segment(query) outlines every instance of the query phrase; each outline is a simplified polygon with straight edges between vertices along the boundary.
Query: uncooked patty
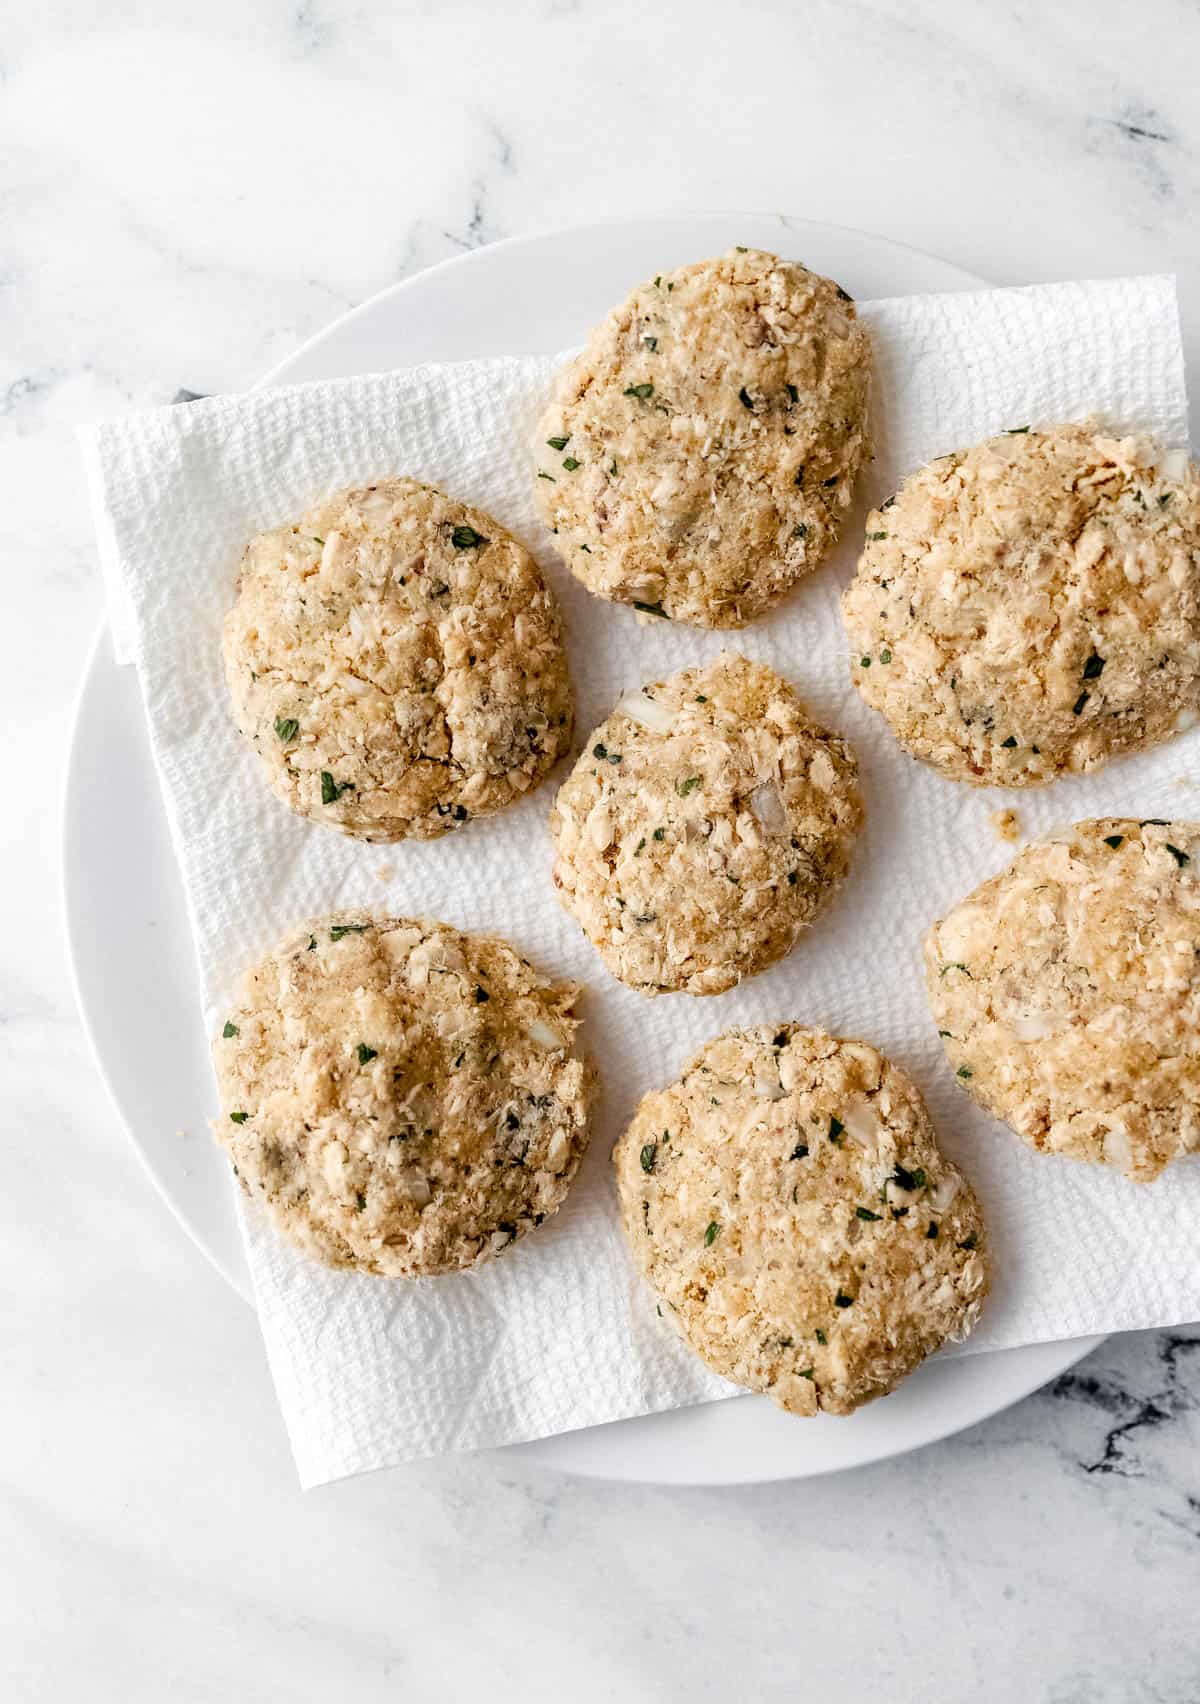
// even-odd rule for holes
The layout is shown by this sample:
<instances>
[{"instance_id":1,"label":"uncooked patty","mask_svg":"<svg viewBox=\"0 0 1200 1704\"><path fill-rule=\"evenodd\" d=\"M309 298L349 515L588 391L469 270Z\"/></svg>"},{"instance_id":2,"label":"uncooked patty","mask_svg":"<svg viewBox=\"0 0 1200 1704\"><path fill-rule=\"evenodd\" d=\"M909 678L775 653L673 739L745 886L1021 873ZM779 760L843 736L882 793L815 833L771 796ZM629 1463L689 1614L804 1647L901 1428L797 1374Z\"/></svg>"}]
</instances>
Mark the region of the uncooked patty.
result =
<instances>
[{"instance_id":1,"label":"uncooked patty","mask_svg":"<svg viewBox=\"0 0 1200 1704\"><path fill-rule=\"evenodd\" d=\"M277 1229L304 1253L327 1264L395 1278L470 1268L503 1251L558 1208L576 1174L588 1137L589 1070L572 1052L577 987L545 980L504 941L464 934L441 923L385 918L354 910L305 923L246 974L214 1048L222 1111L215 1127L246 1192L264 1205Z\"/></svg>"},{"instance_id":2,"label":"uncooked patty","mask_svg":"<svg viewBox=\"0 0 1200 1704\"><path fill-rule=\"evenodd\" d=\"M243 556L237 598L223 628L226 674L239 727L255 748L276 794L297 813L366 841L431 838L500 809L536 785L570 742L572 704L558 608L532 557L489 516L407 478L342 492L314 506L297 522L254 537Z\"/></svg>"},{"instance_id":3,"label":"uncooked patty","mask_svg":"<svg viewBox=\"0 0 1200 1704\"><path fill-rule=\"evenodd\" d=\"M707 627L736 628L757 616L823 560L834 544L865 451L870 349L851 299L832 281L762 250L739 250L662 274L641 285L594 330L583 352L564 370L535 436L535 487L562 559L592 592L671 618Z\"/></svg>"},{"instance_id":4,"label":"uncooked patty","mask_svg":"<svg viewBox=\"0 0 1200 1704\"><path fill-rule=\"evenodd\" d=\"M550 820L555 850L554 880L563 904L577 919L615 977L647 995L682 990L698 995L719 993L785 955L844 876L863 815L855 759L848 744L812 721L793 689L770 668L729 652L709 666L693 668L627 695L589 737L574 770L559 790Z\"/></svg>"},{"instance_id":5,"label":"uncooked patty","mask_svg":"<svg viewBox=\"0 0 1200 1704\"><path fill-rule=\"evenodd\" d=\"M1117 819L1083 821L1060 837L1027 846L1003 872L979 887L930 930L924 948L930 1003L951 1064L963 1088L1037 1150L1105 1164L1140 1182L1150 1180L1172 1161L1200 1147L1200 823Z\"/></svg>"},{"instance_id":6,"label":"uncooked patty","mask_svg":"<svg viewBox=\"0 0 1200 1704\"><path fill-rule=\"evenodd\" d=\"M672 1087L646 1096L613 1152L623 1225L636 1265L658 1293L663 1313L710 1368L800 1414L845 1414L890 1390L930 1352L972 1330L989 1282L981 1207L959 1171L940 1153L922 1098L910 1078L868 1044L789 1024L730 1031L706 1045Z\"/></svg>"},{"instance_id":7,"label":"uncooked patty","mask_svg":"<svg viewBox=\"0 0 1200 1704\"><path fill-rule=\"evenodd\" d=\"M1195 721L1200 703L1200 477L1181 454L1164 455L1146 440L1115 438L1084 424L1010 432L931 463L910 476L891 500L868 518L866 548L843 602L853 680L867 702L886 718L903 747L950 777L980 785L1037 786L1068 772L1094 770L1113 756L1159 743Z\"/></svg>"}]
</instances>

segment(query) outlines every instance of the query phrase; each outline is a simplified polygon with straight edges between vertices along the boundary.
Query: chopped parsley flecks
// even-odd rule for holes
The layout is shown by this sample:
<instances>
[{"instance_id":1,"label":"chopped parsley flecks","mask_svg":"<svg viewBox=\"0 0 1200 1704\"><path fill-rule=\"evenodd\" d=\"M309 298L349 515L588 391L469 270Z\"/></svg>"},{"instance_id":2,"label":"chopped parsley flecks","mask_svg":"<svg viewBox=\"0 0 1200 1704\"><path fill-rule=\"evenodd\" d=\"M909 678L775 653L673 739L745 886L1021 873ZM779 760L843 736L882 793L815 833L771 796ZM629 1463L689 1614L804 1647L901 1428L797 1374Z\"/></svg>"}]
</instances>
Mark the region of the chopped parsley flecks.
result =
<instances>
[{"instance_id":1,"label":"chopped parsley flecks","mask_svg":"<svg viewBox=\"0 0 1200 1704\"><path fill-rule=\"evenodd\" d=\"M840 1140L844 1130L844 1123L835 1117L831 1117L827 1134L828 1139L831 1143L840 1144Z\"/></svg>"},{"instance_id":2,"label":"chopped parsley flecks","mask_svg":"<svg viewBox=\"0 0 1200 1704\"><path fill-rule=\"evenodd\" d=\"M644 382L624 388L624 395L644 400L652 396L654 392L654 385L650 382Z\"/></svg>"},{"instance_id":3,"label":"chopped parsley flecks","mask_svg":"<svg viewBox=\"0 0 1200 1704\"><path fill-rule=\"evenodd\" d=\"M474 999L476 1004L487 1003L490 999L490 994L481 985L476 985L474 992Z\"/></svg>"},{"instance_id":4,"label":"chopped parsley flecks","mask_svg":"<svg viewBox=\"0 0 1200 1704\"><path fill-rule=\"evenodd\" d=\"M1005 435L1021 435L1028 434L1030 430L1030 425L1024 425L1016 428L1005 429Z\"/></svg>"},{"instance_id":5,"label":"chopped parsley flecks","mask_svg":"<svg viewBox=\"0 0 1200 1704\"><path fill-rule=\"evenodd\" d=\"M1099 678L1105 666L1105 659L1094 652L1089 655L1084 667L1082 677L1085 681Z\"/></svg>"},{"instance_id":6,"label":"chopped parsley flecks","mask_svg":"<svg viewBox=\"0 0 1200 1704\"><path fill-rule=\"evenodd\" d=\"M936 1239L939 1234L939 1225L935 1221L930 1221L926 1233L926 1239Z\"/></svg>"},{"instance_id":7,"label":"chopped parsley flecks","mask_svg":"<svg viewBox=\"0 0 1200 1704\"><path fill-rule=\"evenodd\" d=\"M892 660L892 653L890 649L886 648L880 652L880 662L885 665L890 664Z\"/></svg>"},{"instance_id":8,"label":"chopped parsley flecks","mask_svg":"<svg viewBox=\"0 0 1200 1704\"><path fill-rule=\"evenodd\" d=\"M1010 735L1001 743L1003 749L1015 749L1018 743L1015 736Z\"/></svg>"},{"instance_id":9,"label":"chopped parsley flecks","mask_svg":"<svg viewBox=\"0 0 1200 1704\"><path fill-rule=\"evenodd\" d=\"M799 389L793 384L789 382L785 384L791 403L794 404L799 401Z\"/></svg>"},{"instance_id":10,"label":"chopped parsley flecks","mask_svg":"<svg viewBox=\"0 0 1200 1704\"><path fill-rule=\"evenodd\" d=\"M883 1216L867 1208L860 1206L856 1208L856 1218L865 1221L880 1221Z\"/></svg>"},{"instance_id":11,"label":"chopped parsley flecks","mask_svg":"<svg viewBox=\"0 0 1200 1704\"><path fill-rule=\"evenodd\" d=\"M640 1164L644 1173L651 1173L655 1170L657 1151L657 1143L652 1142L644 1145L640 1151Z\"/></svg>"},{"instance_id":12,"label":"chopped parsley flecks","mask_svg":"<svg viewBox=\"0 0 1200 1704\"><path fill-rule=\"evenodd\" d=\"M716 1221L711 1221L706 1228L704 1235L704 1242L705 1246L711 1246L716 1239L720 1231L720 1224Z\"/></svg>"},{"instance_id":13,"label":"chopped parsley flecks","mask_svg":"<svg viewBox=\"0 0 1200 1704\"><path fill-rule=\"evenodd\" d=\"M822 1345L826 1345L828 1340L825 1332L818 1327L815 1332L815 1337L818 1343Z\"/></svg>"},{"instance_id":14,"label":"chopped parsley flecks","mask_svg":"<svg viewBox=\"0 0 1200 1704\"><path fill-rule=\"evenodd\" d=\"M643 613L655 616L661 619L667 619L666 611L660 602L651 603L634 600L633 607Z\"/></svg>"},{"instance_id":15,"label":"chopped parsley flecks","mask_svg":"<svg viewBox=\"0 0 1200 1704\"><path fill-rule=\"evenodd\" d=\"M646 838L643 836L639 841L635 849L634 855L637 856L643 851L646 844Z\"/></svg>"},{"instance_id":16,"label":"chopped parsley flecks","mask_svg":"<svg viewBox=\"0 0 1200 1704\"><path fill-rule=\"evenodd\" d=\"M243 1111L229 1113L230 1121L237 1125L242 1125L247 1121L249 1114Z\"/></svg>"},{"instance_id":17,"label":"chopped parsley flecks","mask_svg":"<svg viewBox=\"0 0 1200 1704\"><path fill-rule=\"evenodd\" d=\"M553 477L553 476L543 470L539 470L537 477L551 482L556 482Z\"/></svg>"},{"instance_id":18,"label":"chopped parsley flecks","mask_svg":"<svg viewBox=\"0 0 1200 1704\"><path fill-rule=\"evenodd\" d=\"M615 457L611 462L609 470L610 476L615 477L618 473L618 465Z\"/></svg>"},{"instance_id":19,"label":"chopped parsley flecks","mask_svg":"<svg viewBox=\"0 0 1200 1704\"><path fill-rule=\"evenodd\" d=\"M838 475L833 475L822 481L822 488L828 489L834 486L838 483Z\"/></svg>"},{"instance_id":20,"label":"chopped parsley flecks","mask_svg":"<svg viewBox=\"0 0 1200 1704\"><path fill-rule=\"evenodd\" d=\"M572 472L580 468L581 462L573 456L569 456L563 459L562 467L568 472Z\"/></svg>"},{"instance_id":21,"label":"chopped parsley flecks","mask_svg":"<svg viewBox=\"0 0 1200 1704\"><path fill-rule=\"evenodd\" d=\"M939 1029L938 1031L939 1037L953 1039L952 1032L944 1029Z\"/></svg>"},{"instance_id":22,"label":"chopped parsley flecks","mask_svg":"<svg viewBox=\"0 0 1200 1704\"><path fill-rule=\"evenodd\" d=\"M1072 708L1072 713L1077 716L1081 714L1090 698L1090 694L1084 689L1079 695Z\"/></svg>"},{"instance_id":23,"label":"chopped parsley flecks","mask_svg":"<svg viewBox=\"0 0 1200 1704\"><path fill-rule=\"evenodd\" d=\"M331 941L335 942L339 941L349 934L361 933L370 928L371 924L336 924L331 926L330 933Z\"/></svg>"},{"instance_id":24,"label":"chopped parsley flecks","mask_svg":"<svg viewBox=\"0 0 1200 1704\"><path fill-rule=\"evenodd\" d=\"M354 784L349 782L337 783L329 771L321 771L320 775L322 804L329 805L336 802L345 791L354 789Z\"/></svg>"},{"instance_id":25,"label":"chopped parsley flecks","mask_svg":"<svg viewBox=\"0 0 1200 1704\"><path fill-rule=\"evenodd\" d=\"M950 961L939 968L939 979L944 978L949 971L956 969L961 971L973 980L972 974L964 963L957 961Z\"/></svg>"},{"instance_id":26,"label":"chopped parsley flecks","mask_svg":"<svg viewBox=\"0 0 1200 1704\"><path fill-rule=\"evenodd\" d=\"M608 758L608 754L607 747L602 743L598 742L593 748L592 753L593 757L602 761Z\"/></svg>"},{"instance_id":27,"label":"chopped parsley flecks","mask_svg":"<svg viewBox=\"0 0 1200 1704\"><path fill-rule=\"evenodd\" d=\"M860 658L860 666L865 669L871 666L871 657L865 655Z\"/></svg>"},{"instance_id":28,"label":"chopped parsley flecks","mask_svg":"<svg viewBox=\"0 0 1200 1704\"><path fill-rule=\"evenodd\" d=\"M360 1067L365 1065L378 1056L378 1051L361 1041L357 1046L357 1056Z\"/></svg>"},{"instance_id":29,"label":"chopped parsley flecks","mask_svg":"<svg viewBox=\"0 0 1200 1704\"><path fill-rule=\"evenodd\" d=\"M310 935L307 947L307 950L311 952L316 950L317 944L315 936Z\"/></svg>"},{"instance_id":30,"label":"chopped parsley flecks","mask_svg":"<svg viewBox=\"0 0 1200 1704\"><path fill-rule=\"evenodd\" d=\"M886 531L871 532L866 535L868 542L879 542L887 539L889 535Z\"/></svg>"},{"instance_id":31,"label":"chopped parsley flecks","mask_svg":"<svg viewBox=\"0 0 1200 1704\"><path fill-rule=\"evenodd\" d=\"M274 731L281 742L287 744L294 740L298 736L300 725L297 719L289 718L277 718L274 722Z\"/></svg>"},{"instance_id":32,"label":"chopped parsley flecks","mask_svg":"<svg viewBox=\"0 0 1200 1704\"><path fill-rule=\"evenodd\" d=\"M665 837L665 830L662 826L653 830L651 838L660 843Z\"/></svg>"},{"instance_id":33,"label":"chopped parsley flecks","mask_svg":"<svg viewBox=\"0 0 1200 1704\"><path fill-rule=\"evenodd\" d=\"M701 776L690 776L676 781L676 792L681 797L686 797L701 784Z\"/></svg>"},{"instance_id":34,"label":"chopped parsley flecks","mask_svg":"<svg viewBox=\"0 0 1200 1704\"><path fill-rule=\"evenodd\" d=\"M739 389L739 399L745 408L752 411L754 407L754 401L744 386Z\"/></svg>"},{"instance_id":35,"label":"chopped parsley flecks","mask_svg":"<svg viewBox=\"0 0 1200 1704\"><path fill-rule=\"evenodd\" d=\"M225 1040L240 1036L240 1028L231 1021L227 1020L223 1026L222 1035Z\"/></svg>"},{"instance_id":36,"label":"chopped parsley flecks","mask_svg":"<svg viewBox=\"0 0 1200 1704\"><path fill-rule=\"evenodd\" d=\"M968 1236L956 1245L960 1250L969 1251L974 1250L977 1246L977 1234L971 1231Z\"/></svg>"},{"instance_id":37,"label":"chopped parsley flecks","mask_svg":"<svg viewBox=\"0 0 1200 1704\"><path fill-rule=\"evenodd\" d=\"M451 542L456 551L460 551L487 544L490 540L465 523L454 527L451 534Z\"/></svg>"},{"instance_id":38,"label":"chopped parsley flecks","mask_svg":"<svg viewBox=\"0 0 1200 1704\"><path fill-rule=\"evenodd\" d=\"M973 1070L964 1064L958 1068L956 1074L960 1079L969 1079L973 1077Z\"/></svg>"},{"instance_id":39,"label":"chopped parsley flecks","mask_svg":"<svg viewBox=\"0 0 1200 1704\"><path fill-rule=\"evenodd\" d=\"M798 1369L798 1376L806 1378L815 1382L814 1368L810 1367L808 1369Z\"/></svg>"},{"instance_id":40,"label":"chopped parsley flecks","mask_svg":"<svg viewBox=\"0 0 1200 1704\"><path fill-rule=\"evenodd\" d=\"M1125 837L1118 834L1104 837L1104 844L1115 850L1122 844Z\"/></svg>"},{"instance_id":41,"label":"chopped parsley flecks","mask_svg":"<svg viewBox=\"0 0 1200 1704\"><path fill-rule=\"evenodd\" d=\"M843 1309L847 1308L853 1305L854 1298L839 1289L835 1296L834 1301L836 1307Z\"/></svg>"},{"instance_id":42,"label":"chopped parsley flecks","mask_svg":"<svg viewBox=\"0 0 1200 1704\"><path fill-rule=\"evenodd\" d=\"M701 703L707 703L708 699L706 695L702 694L696 694L694 698L694 702Z\"/></svg>"},{"instance_id":43,"label":"chopped parsley flecks","mask_svg":"<svg viewBox=\"0 0 1200 1704\"><path fill-rule=\"evenodd\" d=\"M571 435L567 435L550 437L546 441L549 446L559 452L564 451Z\"/></svg>"},{"instance_id":44,"label":"chopped parsley flecks","mask_svg":"<svg viewBox=\"0 0 1200 1704\"><path fill-rule=\"evenodd\" d=\"M366 1195L360 1191L356 1193L356 1210L360 1213L366 1210L367 1203Z\"/></svg>"},{"instance_id":45,"label":"chopped parsley flecks","mask_svg":"<svg viewBox=\"0 0 1200 1704\"><path fill-rule=\"evenodd\" d=\"M809 1152L809 1148L807 1144L803 1142L798 1142L789 1157L794 1160L802 1159L808 1156Z\"/></svg>"},{"instance_id":46,"label":"chopped parsley flecks","mask_svg":"<svg viewBox=\"0 0 1200 1704\"><path fill-rule=\"evenodd\" d=\"M917 1168L911 1171L897 1163L889 1180L895 1183L904 1190L909 1191L924 1187L926 1182L926 1174L922 1168Z\"/></svg>"},{"instance_id":47,"label":"chopped parsley flecks","mask_svg":"<svg viewBox=\"0 0 1200 1704\"><path fill-rule=\"evenodd\" d=\"M808 532L808 526L804 523L798 523L794 526L792 536L798 539L803 540L807 538Z\"/></svg>"},{"instance_id":48,"label":"chopped parsley flecks","mask_svg":"<svg viewBox=\"0 0 1200 1704\"><path fill-rule=\"evenodd\" d=\"M1190 855L1170 843L1165 843L1165 850L1172 855L1178 866L1182 868L1190 862Z\"/></svg>"}]
</instances>

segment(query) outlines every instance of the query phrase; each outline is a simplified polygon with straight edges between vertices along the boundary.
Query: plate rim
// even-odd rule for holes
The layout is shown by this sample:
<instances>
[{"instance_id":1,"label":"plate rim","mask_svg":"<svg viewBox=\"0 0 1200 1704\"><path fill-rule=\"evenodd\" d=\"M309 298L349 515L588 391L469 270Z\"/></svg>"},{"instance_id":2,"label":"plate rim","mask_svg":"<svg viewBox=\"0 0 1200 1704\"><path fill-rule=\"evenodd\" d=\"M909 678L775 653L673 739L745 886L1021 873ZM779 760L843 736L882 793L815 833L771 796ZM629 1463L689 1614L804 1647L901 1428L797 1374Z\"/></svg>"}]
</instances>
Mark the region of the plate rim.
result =
<instances>
[{"instance_id":1,"label":"plate rim","mask_svg":"<svg viewBox=\"0 0 1200 1704\"><path fill-rule=\"evenodd\" d=\"M329 322L277 362L249 388L257 390L284 383L304 383L293 371L348 326L379 311L384 303L418 286L427 288L435 278L479 262L480 256L576 239L588 233L700 221L768 220L790 233L819 232L903 252L957 274L959 288L987 288L977 274L908 243L843 224L782 214L773 210L673 209L534 229L442 259L387 286ZM187 1217L123 1106L96 1029L80 971L79 925L71 872L71 829L78 822L75 803L82 757L80 732L88 698L107 661L104 650L111 630L105 615L92 637L71 706L67 757L60 790L59 882L71 988L88 1049L107 1096L146 1176L178 1225L214 1269L253 1308L255 1304L247 1265L233 1272ZM741 1484L820 1476L898 1456L940 1441L1018 1402L1084 1357L1106 1339L1101 1335L983 1353L970 1361L1056 1347L1064 1352L1049 1371L1039 1365L1028 1379L1019 1379L998 1404L915 1439L900 1439L894 1448L868 1448L857 1461L805 1468L802 1459L788 1472L774 1467L762 1475L687 1475L666 1479L596 1468L584 1462L553 1461L552 1466L587 1477L685 1485ZM528 1460L537 1460L539 1449L557 1454L591 1432L634 1426L644 1419L663 1421L689 1410L669 1410L657 1415L610 1422L603 1426L481 1453L511 1458L514 1449ZM751 1397L711 1406L724 1410L768 1403L767 1397Z\"/></svg>"}]
</instances>

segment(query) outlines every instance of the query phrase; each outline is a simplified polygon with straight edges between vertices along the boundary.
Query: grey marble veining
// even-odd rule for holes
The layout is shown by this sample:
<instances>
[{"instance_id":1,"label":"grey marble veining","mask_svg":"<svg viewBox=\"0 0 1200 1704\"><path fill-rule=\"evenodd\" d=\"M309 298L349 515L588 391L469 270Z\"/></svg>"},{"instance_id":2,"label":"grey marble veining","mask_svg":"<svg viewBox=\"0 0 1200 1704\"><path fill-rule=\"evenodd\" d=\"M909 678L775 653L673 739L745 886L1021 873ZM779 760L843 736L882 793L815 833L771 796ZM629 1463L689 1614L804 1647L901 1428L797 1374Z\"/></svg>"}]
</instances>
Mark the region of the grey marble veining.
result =
<instances>
[{"instance_id":1,"label":"grey marble veining","mask_svg":"<svg viewBox=\"0 0 1200 1704\"><path fill-rule=\"evenodd\" d=\"M7 753L0 845L9 900L0 937L0 1053L7 1139L1 1207L0 1696L17 1700L404 1699L959 1699L1180 1704L1200 1696L1200 1327L1112 1340L1056 1383L982 1426L915 1455L823 1481L707 1492L587 1484L504 1458L445 1460L303 1496L296 1489L253 1318L184 1240L139 1171L91 1065L74 1011L57 914L58 799L73 696L101 604L72 427L90 416L245 385L354 303L414 270L508 234L670 207L766 207L862 227L940 253L1001 283L1163 268L1178 270L1190 352L1200 326L1200 11L1190 0L942 6L930 0L828 3L590 0L393 4L380 0L212 0L203 10L134 0L9 0L0 44L0 515L6 664L0 684Z\"/></svg>"}]
</instances>

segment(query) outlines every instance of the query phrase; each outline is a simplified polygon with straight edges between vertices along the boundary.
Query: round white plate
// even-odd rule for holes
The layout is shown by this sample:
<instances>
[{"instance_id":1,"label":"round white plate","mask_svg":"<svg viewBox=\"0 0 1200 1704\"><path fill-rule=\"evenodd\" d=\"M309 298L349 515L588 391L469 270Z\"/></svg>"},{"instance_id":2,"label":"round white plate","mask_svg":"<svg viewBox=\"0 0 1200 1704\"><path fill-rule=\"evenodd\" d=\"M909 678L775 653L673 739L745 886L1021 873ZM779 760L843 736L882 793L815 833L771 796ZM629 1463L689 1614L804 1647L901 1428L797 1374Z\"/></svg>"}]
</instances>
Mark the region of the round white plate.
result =
<instances>
[{"instance_id":1,"label":"round white plate","mask_svg":"<svg viewBox=\"0 0 1200 1704\"><path fill-rule=\"evenodd\" d=\"M183 896L147 742L135 670L115 666L106 628L92 651L76 711L65 798L64 881L69 940L79 1004L99 1069L150 1175L184 1228L236 1289L253 1302L225 1161L207 1135L214 1093ZM264 384L302 382L436 360L554 351L571 345L642 276L743 243L783 252L835 277L859 299L976 287L983 281L943 261L862 233L773 215L708 214L650 217L512 240L463 255L391 288L333 324L266 377ZM995 1413L1071 1365L1101 1340L1093 1338L926 1364L892 1396L848 1418L795 1423L765 1399L750 1397L590 1429L519 1447L527 1455L581 1473L634 1480L713 1484L812 1475L869 1462L931 1442Z\"/></svg>"}]
</instances>

